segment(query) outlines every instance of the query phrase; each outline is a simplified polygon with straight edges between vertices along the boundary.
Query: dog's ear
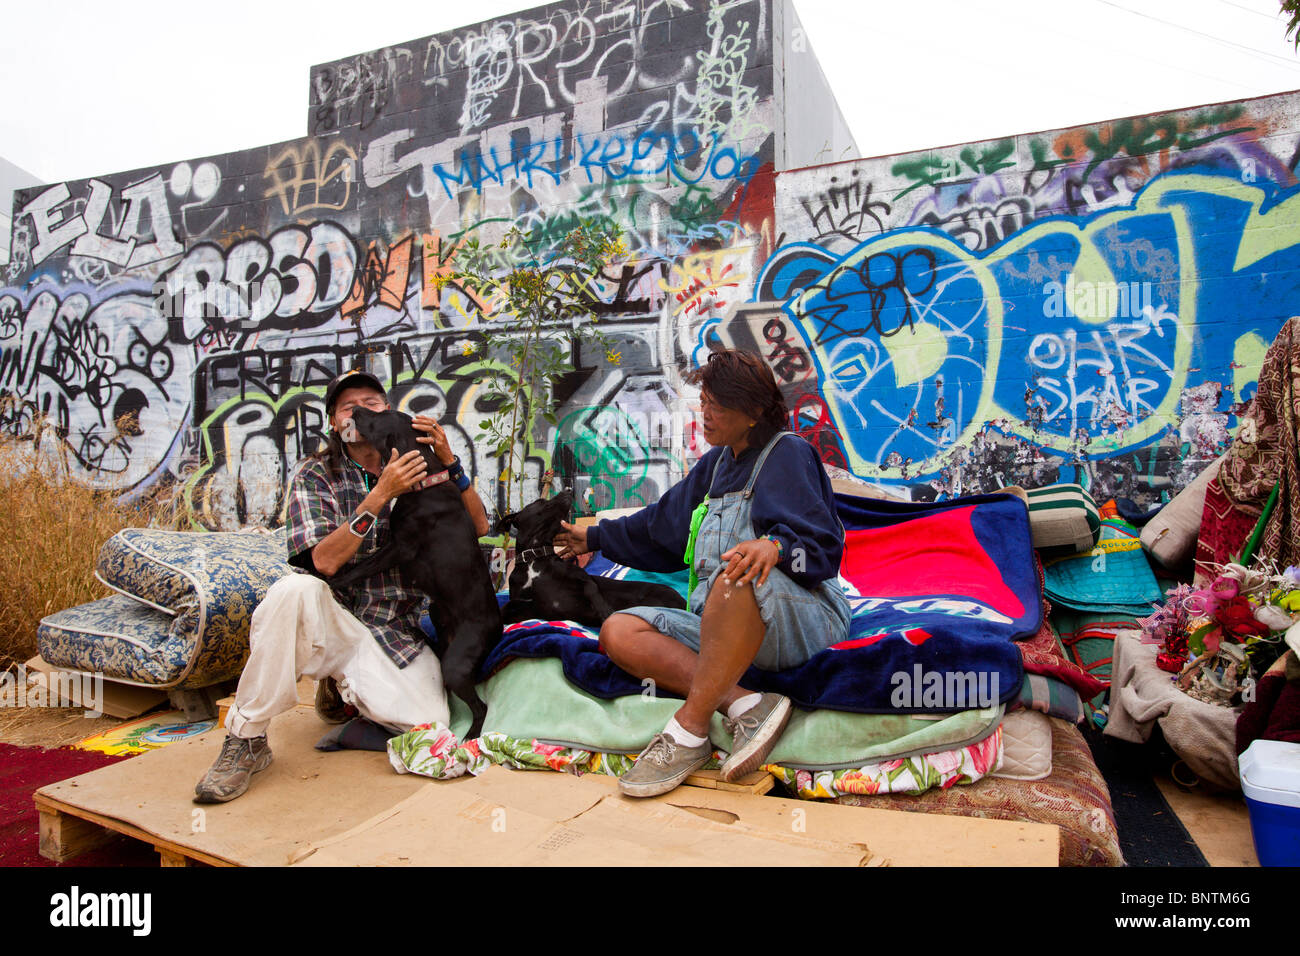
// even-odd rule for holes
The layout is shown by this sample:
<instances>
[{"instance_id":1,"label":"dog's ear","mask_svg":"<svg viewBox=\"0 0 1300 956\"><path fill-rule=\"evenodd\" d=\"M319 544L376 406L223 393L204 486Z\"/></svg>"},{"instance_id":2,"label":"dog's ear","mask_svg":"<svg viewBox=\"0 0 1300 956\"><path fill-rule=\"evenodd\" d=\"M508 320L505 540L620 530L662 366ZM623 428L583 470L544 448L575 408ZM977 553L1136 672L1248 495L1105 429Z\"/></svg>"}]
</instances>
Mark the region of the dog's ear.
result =
<instances>
[{"instance_id":1,"label":"dog's ear","mask_svg":"<svg viewBox=\"0 0 1300 956\"><path fill-rule=\"evenodd\" d=\"M518 512L513 512L501 516L497 519L496 528L496 533L501 533L517 530L517 524Z\"/></svg>"}]
</instances>

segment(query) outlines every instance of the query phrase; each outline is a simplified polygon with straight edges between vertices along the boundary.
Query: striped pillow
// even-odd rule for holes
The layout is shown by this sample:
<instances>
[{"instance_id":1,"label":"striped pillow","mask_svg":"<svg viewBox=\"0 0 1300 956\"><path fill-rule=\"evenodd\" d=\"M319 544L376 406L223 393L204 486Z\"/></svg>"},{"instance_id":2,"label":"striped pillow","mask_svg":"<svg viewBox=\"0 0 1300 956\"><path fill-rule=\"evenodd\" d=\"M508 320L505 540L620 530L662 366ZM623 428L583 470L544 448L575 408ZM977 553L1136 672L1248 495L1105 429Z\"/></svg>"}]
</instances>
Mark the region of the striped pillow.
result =
<instances>
[{"instance_id":1,"label":"striped pillow","mask_svg":"<svg viewBox=\"0 0 1300 956\"><path fill-rule=\"evenodd\" d=\"M1027 490L1029 513L1033 546L1045 557L1053 557L1084 553L1095 547L1100 537L1101 519L1096 505L1089 493L1077 484L1057 484L1041 488Z\"/></svg>"}]
</instances>

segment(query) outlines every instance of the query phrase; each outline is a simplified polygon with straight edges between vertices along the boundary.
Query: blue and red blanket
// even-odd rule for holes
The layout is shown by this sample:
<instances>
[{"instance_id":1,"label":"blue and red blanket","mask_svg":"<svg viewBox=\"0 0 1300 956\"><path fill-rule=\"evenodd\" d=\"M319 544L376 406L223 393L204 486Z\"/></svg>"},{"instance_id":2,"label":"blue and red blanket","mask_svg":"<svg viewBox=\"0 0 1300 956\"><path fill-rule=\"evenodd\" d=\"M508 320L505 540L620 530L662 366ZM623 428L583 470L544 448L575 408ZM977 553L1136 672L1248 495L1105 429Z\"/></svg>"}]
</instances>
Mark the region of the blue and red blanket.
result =
<instances>
[{"instance_id":1,"label":"blue and red blanket","mask_svg":"<svg viewBox=\"0 0 1300 956\"><path fill-rule=\"evenodd\" d=\"M801 706L864 713L904 713L957 710L1016 698L1023 679L1022 655L1014 642L1032 637L1041 625L1041 587L1035 565L1026 508L1013 496L997 494L927 504L889 502L836 496L848 540L840 575L854 612L849 637L787 672L767 672L751 668L740 681L746 688L783 693ZM502 641L484 664L486 675L514 657L559 657L568 680L595 696L606 698L643 693L643 684L620 669L600 651L595 631L572 623L531 621L507 627ZM664 581L684 591L686 574L667 576L628 571L598 557L588 567L589 572Z\"/></svg>"}]
</instances>

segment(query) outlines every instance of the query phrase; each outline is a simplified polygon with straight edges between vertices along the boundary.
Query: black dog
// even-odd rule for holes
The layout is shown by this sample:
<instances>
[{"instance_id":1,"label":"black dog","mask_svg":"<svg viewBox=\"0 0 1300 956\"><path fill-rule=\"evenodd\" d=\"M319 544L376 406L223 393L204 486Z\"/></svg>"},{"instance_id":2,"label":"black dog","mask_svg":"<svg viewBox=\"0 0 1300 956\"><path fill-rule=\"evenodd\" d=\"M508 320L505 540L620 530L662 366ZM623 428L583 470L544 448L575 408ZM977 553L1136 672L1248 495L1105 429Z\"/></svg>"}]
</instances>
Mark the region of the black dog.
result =
<instances>
[{"instance_id":1,"label":"black dog","mask_svg":"<svg viewBox=\"0 0 1300 956\"><path fill-rule=\"evenodd\" d=\"M423 488L399 495L392 505L390 542L382 549L330 580L333 586L347 586L397 565L431 600L430 613L439 637L448 646L440 661L444 684L470 706L474 718L466 739L479 736L487 708L476 693L475 680L480 665L502 637L502 620L489 570L480 550L475 529L455 485L446 479L446 469L427 444L419 443L410 416L394 411L374 412L358 406L351 417L359 433L388 461L394 448L400 456L412 450L420 450L429 469Z\"/></svg>"},{"instance_id":2,"label":"black dog","mask_svg":"<svg viewBox=\"0 0 1300 956\"><path fill-rule=\"evenodd\" d=\"M572 492L567 490L551 499L534 501L519 512L502 516L498 523L499 530L517 529L519 551L509 580L510 600L501 613L507 625L531 618L572 620L591 627L599 627L610 614L629 607L642 606L685 608L687 603L674 588L658 584L593 577L576 565L566 562L554 552L553 541L561 531L561 521L568 518L572 504Z\"/></svg>"}]
</instances>

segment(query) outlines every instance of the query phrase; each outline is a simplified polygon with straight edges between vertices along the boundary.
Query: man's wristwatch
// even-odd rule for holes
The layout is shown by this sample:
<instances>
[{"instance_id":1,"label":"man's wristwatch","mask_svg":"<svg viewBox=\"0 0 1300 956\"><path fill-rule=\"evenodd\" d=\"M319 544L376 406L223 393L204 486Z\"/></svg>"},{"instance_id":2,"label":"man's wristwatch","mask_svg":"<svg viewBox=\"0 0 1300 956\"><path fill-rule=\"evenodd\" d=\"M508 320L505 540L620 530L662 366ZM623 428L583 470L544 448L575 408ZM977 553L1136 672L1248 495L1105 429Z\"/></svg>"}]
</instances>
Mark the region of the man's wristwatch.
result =
<instances>
[{"instance_id":1,"label":"man's wristwatch","mask_svg":"<svg viewBox=\"0 0 1300 956\"><path fill-rule=\"evenodd\" d=\"M375 515L368 511L364 510L351 519L348 526L350 531L359 538L365 538L373 528L377 519Z\"/></svg>"}]
</instances>

